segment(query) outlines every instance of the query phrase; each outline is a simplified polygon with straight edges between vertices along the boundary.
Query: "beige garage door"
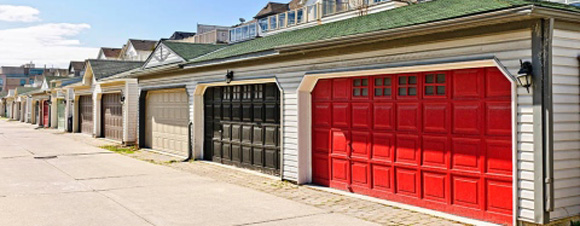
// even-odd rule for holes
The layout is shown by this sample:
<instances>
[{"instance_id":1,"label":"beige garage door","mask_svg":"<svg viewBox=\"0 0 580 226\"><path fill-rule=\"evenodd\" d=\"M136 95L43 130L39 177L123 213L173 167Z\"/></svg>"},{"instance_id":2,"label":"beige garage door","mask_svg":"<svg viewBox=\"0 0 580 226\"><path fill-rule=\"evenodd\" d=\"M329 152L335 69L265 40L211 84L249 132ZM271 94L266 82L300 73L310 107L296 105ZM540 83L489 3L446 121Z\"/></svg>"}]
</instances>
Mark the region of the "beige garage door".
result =
<instances>
[{"instance_id":1,"label":"beige garage door","mask_svg":"<svg viewBox=\"0 0 580 226\"><path fill-rule=\"evenodd\" d=\"M188 103L188 98L185 89L169 89L171 90L152 91L148 92L146 104L146 134L145 145L151 149L185 157L188 155L188 138L187 140L188 130L187 126L189 121L188 112L189 112Z\"/></svg>"}]
</instances>

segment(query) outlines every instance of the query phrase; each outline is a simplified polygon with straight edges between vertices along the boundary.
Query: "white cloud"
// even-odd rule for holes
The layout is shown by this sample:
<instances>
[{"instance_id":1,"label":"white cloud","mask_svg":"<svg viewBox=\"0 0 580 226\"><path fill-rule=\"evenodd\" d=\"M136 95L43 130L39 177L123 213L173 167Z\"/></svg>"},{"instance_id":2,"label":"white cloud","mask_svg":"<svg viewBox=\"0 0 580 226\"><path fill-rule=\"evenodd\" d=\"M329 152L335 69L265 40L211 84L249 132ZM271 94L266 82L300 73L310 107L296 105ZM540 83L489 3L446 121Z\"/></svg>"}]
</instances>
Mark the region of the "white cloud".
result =
<instances>
[{"instance_id":1,"label":"white cloud","mask_svg":"<svg viewBox=\"0 0 580 226\"><path fill-rule=\"evenodd\" d=\"M53 24L44 24L22 28L0 30L0 65L20 65L33 60L38 66L45 65L66 68L71 60L83 60L89 58L95 58L98 52L98 48L84 47L80 45L80 41L73 38L86 29L90 29L90 25L86 24L55 23Z\"/></svg>"},{"instance_id":2,"label":"white cloud","mask_svg":"<svg viewBox=\"0 0 580 226\"><path fill-rule=\"evenodd\" d=\"M3 5L0 5L0 21L17 22L33 22L40 21L38 14L41 12L37 9L32 7L26 6Z\"/></svg>"}]
</instances>

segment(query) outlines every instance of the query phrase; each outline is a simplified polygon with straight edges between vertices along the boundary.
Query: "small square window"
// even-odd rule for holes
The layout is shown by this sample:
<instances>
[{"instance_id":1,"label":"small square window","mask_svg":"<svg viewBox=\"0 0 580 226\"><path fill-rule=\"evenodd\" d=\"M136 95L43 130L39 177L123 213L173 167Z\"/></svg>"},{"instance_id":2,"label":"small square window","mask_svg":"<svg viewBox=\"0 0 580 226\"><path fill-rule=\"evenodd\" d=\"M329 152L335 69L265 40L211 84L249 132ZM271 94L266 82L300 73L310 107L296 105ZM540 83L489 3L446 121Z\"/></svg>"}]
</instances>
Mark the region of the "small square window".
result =
<instances>
[{"instance_id":1,"label":"small square window","mask_svg":"<svg viewBox=\"0 0 580 226\"><path fill-rule=\"evenodd\" d=\"M382 96L383 94L383 89L379 88L375 88L375 96Z\"/></svg>"},{"instance_id":2,"label":"small square window","mask_svg":"<svg viewBox=\"0 0 580 226\"><path fill-rule=\"evenodd\" d=\"M433 74L429 74L425 76L425 83L434 83L434 76Z\"/></svg>"},{"instance_id":3,"label":"small square window","mask_svg":"<svg viewBox=\"0 0 580 226\"><path fill-rule=\"evenodd\" d=\"M363 88L362 91L362 96L368 96L368 89L367 88Z\"/></svg>"},{"instance_id":4,"label":"small square window","mask_svg":"<svg viewBox=\"0 0 580 226\"><path fill-rule=\"evenodd\" d=\"M407 84L407 78L406 76L402 76L400 77L399 78L399 84L402 85Z\"/></svg>"},{"instance_id":5,"label":"small square window","mask_svg":"<svg viewBox=\"0 0 580 226\"><path fill-rule=\"evenodd\" d=\"M391 84L391 78L389 77L385 78L384 79L384 85L386 86L390 86Z\"/></svg>"},{"instance_id":6,"label":"small square window","mask_svg":"<svg viewBox=\"0 0 580 226\"><path fill-rule=\"evenodd\" d=\"M405 88L399 88L399 92L398 90L400 96L406 96L407 94L407 89Z\"/></svg>"},{"instance_id":7,"label":"small square window","mask_svg":"<svg viewBox=\"0 0 580 226\"><path fill-rule=\"evenodd\" d=\"M409 84L416 84L417 82L417 77L415 76L410 76L409 79Z\"/></svg>"},{"instance_id":8,"label":"small square window","mask_svg":"<svg viewBox=\"0 0 580 226\"><path fill-rule=\"evenodd\" d=\"M425 89L425 95L434 95L434 87L432 86L426 86Z\"/></svg>"},{"instance_id":9,"label":"small square window","mask_svg":"<svg viewBox=\"0 0 580 226\"><path fill-rule=\"evenodd\" d=\"M361 80L359 79L355 79L354 82L354 86L361 86Z\"/></svg>"},{"instance_id":10,"label":"small square window","mask_svg":"<svg viewBox=\"0 0 580 226\"><path fill-rule=\"evenodd\" d=\"M446 80L445 75L445 74L438 74L437 77L437 83L445 83Z\"/></svg>"},{"instance_id":11,"label":"small square window","mask_svg":"<svg viewBox=\"0 0 580 226\"><path fill-rule=\"evenodd\" d=\"M445 86L437 86L437 94L440 95L445 95Z\"/></svg>"},{"instance_id":12,"label":"small square window","mask_svg":"<svg viewBox=\"0 0 580 226\"><path fill-rule=\"evenodd\" d=\"M362 79L362 86L368 86L368 79Z\"/></svg>"},{"instance_id":13,"label":"small square window","mask_svg":"<svg viewBox=\"0 0 580 226\"><path fill-rule=\"evenodd\" d=\"M385 88L384 91L384 95L387 96L391 96L391 88Z\"/></svg>"},{"instance_id":14,"label":"small square window","mask_svg":"<svg viewBox=\"0 0 580 226\"><path fill-rule=\"evenodd\" d=\"M409 89L409 95L412 96L416 96L416 88L412 87L410 88Z\"/></svg>"},{"instance_id":15,"label":"small square window","mask_svg":"<svg viewBox=\"0 0 580 226\"><path fill-rule=\"evenodd\" d=\"M361 94L361 90L359 88L355 88L354 90L353 88L353 96L360 96Z\"/></svg>"},{"instance_id":16,"label":"small square window","mask_svg":"<svg viewBox=\"0 0 580 226\"><path fill-rule=\"evenodd\" d=\"M383 84L383 79L381 78L376 78L375 81L375 86L382 86Z\"/></svg>"}]
</instances>

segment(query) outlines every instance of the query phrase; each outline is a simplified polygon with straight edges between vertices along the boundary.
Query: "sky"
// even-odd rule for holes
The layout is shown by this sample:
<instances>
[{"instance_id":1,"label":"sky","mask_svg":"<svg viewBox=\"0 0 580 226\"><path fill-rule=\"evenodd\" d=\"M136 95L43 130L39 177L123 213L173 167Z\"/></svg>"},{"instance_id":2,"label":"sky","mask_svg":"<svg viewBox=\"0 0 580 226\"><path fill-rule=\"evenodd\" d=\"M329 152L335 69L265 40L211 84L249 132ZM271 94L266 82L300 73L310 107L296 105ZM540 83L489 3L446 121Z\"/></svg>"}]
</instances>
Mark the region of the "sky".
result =
<instances>
[{"instance_id":1,"label":"sky","mask_svg":"<svg viewBox=\"0 0 580 226\"><path fill-rule=\"evenodd\" d=\"M0 66L18 66L32 61L39 67L54 67L67 68L70 61L75 60L81 61L88 58L96 58L99 47L112 47L121 48L129 38L155 40L169 37L175 31L195 31L197 24L234 25L242 18L249 20L266 4L268 0L199 0L0 0Z\"/></svg>"}]
</instances>

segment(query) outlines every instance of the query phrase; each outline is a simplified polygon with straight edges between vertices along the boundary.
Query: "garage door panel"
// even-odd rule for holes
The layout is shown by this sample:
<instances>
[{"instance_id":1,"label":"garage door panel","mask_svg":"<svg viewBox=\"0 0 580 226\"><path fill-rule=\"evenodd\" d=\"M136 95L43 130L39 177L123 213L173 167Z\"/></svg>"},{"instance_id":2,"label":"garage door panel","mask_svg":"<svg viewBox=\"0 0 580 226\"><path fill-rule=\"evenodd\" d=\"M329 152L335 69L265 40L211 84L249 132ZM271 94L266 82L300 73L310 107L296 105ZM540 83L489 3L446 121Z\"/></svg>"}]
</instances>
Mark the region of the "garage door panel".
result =
<instances>
[{"instance_id":1,"label":"garage door panel","mask_svg":"<svg viewBox=\"0 0 580 226\"><path fill-rule=\"evenodd\" d=\"M447 136L423 136L422 147L422 162L423 166L435 167L440 168L447 169L448 160L448 156L449 144Z\"/></svg>"},{"instance_id":2,"label":"garage door panel","mask_svg":"<svg viewBox=\"0 0 580 226\"><path fill-rule=\"evenodd\" d=\"M392 184L393 184L392 177L393 179L392 167L388 165L373 164L372 167L372 179L373 189L380 191L388 192L392 192L393 187Z\"/></svg>"},{"instance_id":3,"label":"garage door panel","mask_svg":"<svg viewBox=\"0 0 580 226\"><path fill-rule=\"evenodd\" d=\"M121 102L121 94L103 94L102 99L102 134L105 138L122 141L123 137L123 105Z\"/></svg>"},{"instance_id":4,"label":"garage door panel","mask_svg":"<svg viewBox=\"0 0 580 226\"><path fill-rule=\"evenodd\" d=\"M487 203L487 210L508 215L512 213L512 200L513 198L511 186L512 186L510 181L486 180L487 199L486 197Z\"/></svg>"},{"instance_id":5,"label":"garage door panel","mask_svg":"<svg viewBox=\"0 0 580 226\"><path fill-rule=\"evenodd\" d=\"M512 155L511 151L512 147L512 142L509 140L486 140L486 171L489 173L502 174L508 176L512 174Z\"/></svg>"},{"instance_id":6,"label":"garage door panel","mask_svg":"<svg viewBox=\"0 0 580 226\"><path fill-rule=\"evenodd\" d=\"M460 215L507 224L511 223L512 183L512 123L511 84L496 68L481 68L450 71L370 76L320 80L313 91L312 166L314 183L359 193L434 209ZM501 197L493 194L502 193Z\"/></svg>"},{"instance_id":7,"label":"garage door panel","mask_svg":"<svg viewBox=\"0 0 580 226\"><path fill-rule=\"evenodd\" d=\"M331 133L331 150L333 155L340 155L347 156L350 154L348 153L349 147L349 140L350 138L348 132L345 132L341 130L332 130Z\"/></svg>"},{"instance_id":8,"label":"garage door panel","mask_svg":"<svg viewBox=\"0 0 580 226\"><path fill-rule=\"evenodd\" d=\"M79 119L81 128L81 132L87 134L93 134L93 103L92 96L80 96L79 101L79 115L80 115Z\"/></svg>"},{"instance_id":9,"label":"garage door panel","mask_svg":"<svg viewBox=\"0 0 580 226\"><path fill-rule=\"evenodd\" d=\"M395 147L395 138L394 134L386 133L374 133L373 138L372 147L372 159L378 161L388 162L392 162L393 151Z\"/></svg>"},{"instance_id":10,"label":"garage door panel","mask_svg":"<svg viewBox=\"0 0 580 226\"><path fill-rule=\"evenodd\" d=\"M145 137L147 146L152 149L181 156L187 156L189 151L188 144L188 120L189 105L186 91L183 89L175 89L173 90L167 90L151 91L147 93L146 110L146 132ZM209 129L213 133L210 125L205 127ZM207 146L211 148L212 145L209 141Z\"/></svg>"},{"instance_id":11,"label":"garage door panel","mask_svg":"<svg viewBox=\"0 0 580 226\"><path fill-rule=\"evenodd\" d=\"M454 169L464 171L480 172L482 163L480 161L482 153L481 146L481 139L458 138L454 138L452 142L452 147L451 158L452 162L451 166L453 170Z\"/></svg>"},{"instance_id":12,"label":"garage door panel","mask_svg":"<svg viewBox=\"0 0 580 226\"><path fill-rule=\"evenodd\" d=\"M353 161L350 166L351 167L352 183L353 186L357 186L363 188L370 188L370 165L366 162Z\"/></svg>"},{"instance_id":13,"label":"garage door panel","mask_svg":"<svg viewBox=\"0 0 580 226\"><path fill-rule=\"evenodd\" d=\"M416 198L418 196L417 183L418 176L416 170L404 168L396 168L396 192L401 194L402 195L408 196Z\"/></svg>"},{"instance_id":14,"label":"garage door panel","mask_svg":"<svg viewBox=\"0 0 580 226\"><path fill-rule=\"evenodd\" d=\"M447 189L448 184L447 179L448 181L447 174L443 173L434 172L430 172L422 171L422 180L423 184L422 189L423 197L428 200L443 203L447 203L449 194L448 193L449 189Z\"/></svg>"},{"instance_id":15,"label":"garage door panel","mask_svg":"<svg viewBox=\"0 0 580 226\"><path fill-rule=\"evenodd\" d=\"M392 103L375 103L374 106L374 111L373 115L374 121L374 129L381 130L392 130L395 128L394 123L395 115L394 108L394 104Z\"/></svg>"},{"instance_id":16,"label":"garage door panel","mask_svg":"<svg viewBox=\"0 0 580 226\"><path fill-rule=\"evenodd\" d=\"M509 135L512 133L511 128L512 121L511 118L511 103L501 102L488 102L486 105L486 133L489 135Z\"/></svg>"},{"instance_id":17,"label":"garage door panel","mask_svg":"<svg viewBox=\"0 0 580 226\"><path fill-rule=\"evenodd\" d=\"M449 122L450 112L450 108L448 103L425 103L423 109L423 116L424 114L423 123L423 131L426 133L448 133L450 124Z\"/></svg>"},{"instance_id":18,"label":"garage door panel","mask_svg":"<svg viewBox=\"0 0 580 226\"><path fill-rule=\"evenodd\" d=\"M461 102L459 103L455 103L453 107L453 132L456 134L467 134L476 135L480 134L481 130L481 102Z\"/></svg>"},{"instance_id":19,"label":"garage door panel","mask_svg":"<svg viewBox=\"0 0 580 226\"><path fill-rule=\"evenodd\" d=\"M214 131L205 131L205 136L213 140L213 148L204 146L204 150L213 150L214 154L210 153L204 158L213 161L256 170L270 174L278 175L280 167L280 108L279 101L280 97L277 85L273 83L264 84L218 87L209 87L204 94L204 107L213 109L204 118L206 125L214 124ZM329 148L320 144L321 151L328 152ZM220 147L220 153L216 153L216 146ZM217 112L221 108L221 117Z\"/></svg>"},{"instance_id":20,"label":"garage door panel","mask_svg":"<svg viewBox=\"0 0 580 226\"><path fill-rule=\"evenodd\" d=\"M453 176L452 179L453 204L465 207L480 209L481 200L480 199L480 193L481 179L479 178L460 176Z\"/></svg>"},{"instance_id":21,"label":"garage door panel","mask_svg":"<svg viewBox=\"0 0 580 226\"><path fill-rule=\"evenodd\" d=\"M367 160L370 158L371 148L371 132L353 131L351 137L352 135L351 148L352 146L351 153L351 157L354 158L358 158L362 159Z\"/></svg>"},{"instance_id":22,"label":"garage door panel","mask_svg":"<svg viewBox=\"0 0 580 226\"><path fill-rule=\"evenodd\" d=\"M369 103L356 103L352 104L352 114L351 112L352 120L352 127L354 128L358 128L367 129L372 127L372 105Z\"/></svg>"},{"instance_id":23,"label":"garage door panel","mask_svg":"<svg viewBox=\"0 0 580 226\"><path fill-rule=\"evenodd\" d=\"M483 89L482 91L483 83L482 69L466 69L464 70L456 70L453 74L453 98L458 99L470 99L481 98L483 95Z\"/></svg>"},{"instance_id":24,"label":"garage door panel","mask_svg":"<svg viewBox=\"0 0 580 226\"><path fill-rule=\"evenodd\" d=\"M496 98L507 98L507 99L511 98L511 84L505 77L499 69L495 68L486 69L486 81L485 88L487 97Z\"/></svg>"},{"instance_id":25,"label":"garage door panel","mask_svg":"<svg viewBox=\"0 0 580 226\"><path fill-rule=\"evenodd\" d=\"M332 169L331 174L332 172L332 179L338 181L344 182L346 183L348 179L349 169L349 163L347 159L345 158L338 158L334 157L332 158L331 159Z\"/></svg>"},{"instance_id":26,"label":"garage door panel","mask_svg":"<svg viewBox=\"0 0 580 226\"><path fill-rule=\"evenodd\" d=\"M396 161L402 163L406 163L416 165L418 164L419 156L419 140L418 136L410 135L398 135L396 141L397 143L395 151L395 157Z\"/></svg>"},{"instance_id":27,"label":"garage door panel","mask_svg":"<svg viewBox=\"0 0 580 226\"><path fill-rule=\"evenodd\" d=\"M416 103L401 103L397 105L397 130L400 131L418 132L420 125L420 104Z\"/></svg>"},{"instance_id":28,"label":"garage door panel","mask_svg":"<svg viewBox=\"0 0 580 226\"><path fill-rule=\"evenodd\" d=\"M348 128L350 127L350 104L346 103L334 103L332 106L332 113L333 127Z\"/></svg>"},{"instance_id":29,"label":"garage door panel","mask_svg":"<svg viewBox=\"0 0 580 226\"><path fill-rule=\"evenodd\" d=\"M330 81L333 81L332 88L333 92L332 93L333 100L339 100L337 101L344 100L349 100L350 98L350 84L351 80L349 79L337 79L333 80Z\"/></svg>"}]
</instances>

